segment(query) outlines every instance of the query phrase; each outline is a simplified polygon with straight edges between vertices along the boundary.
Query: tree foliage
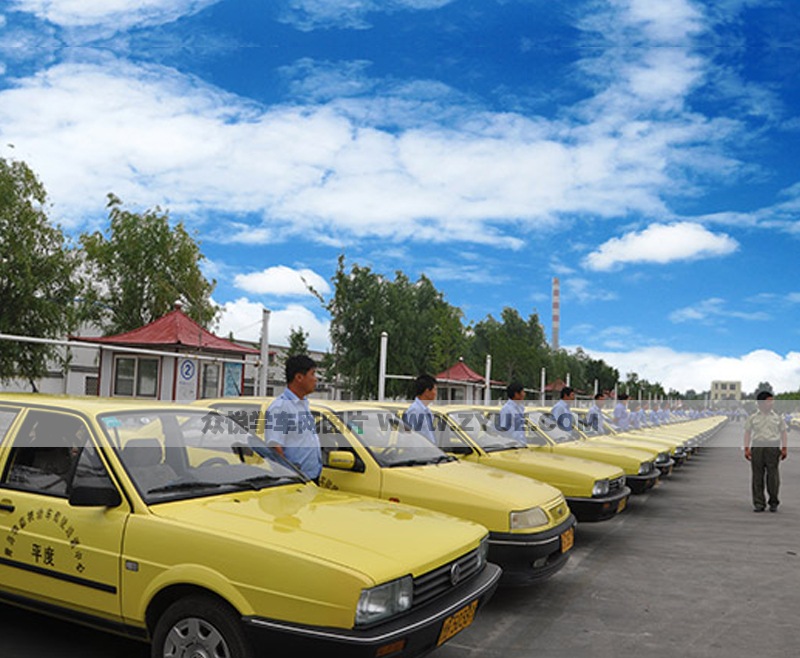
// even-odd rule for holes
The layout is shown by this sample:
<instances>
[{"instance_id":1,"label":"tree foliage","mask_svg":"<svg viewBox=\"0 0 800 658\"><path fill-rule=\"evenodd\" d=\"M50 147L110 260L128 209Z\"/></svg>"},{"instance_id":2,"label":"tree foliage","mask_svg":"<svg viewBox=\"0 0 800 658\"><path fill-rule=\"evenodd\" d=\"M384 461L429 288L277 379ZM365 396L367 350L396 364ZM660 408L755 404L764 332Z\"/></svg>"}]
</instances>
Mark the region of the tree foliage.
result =
<instances>
[{"instance_id":1,"label":"tree foliage","mask_svg":"<svg viewBox=\"0 0 800 658\"><path fill-rule=\"evenodd\" d=\"M121 200L109 193L108 197L109 223L107 235L97 232L81 235L81 241L95 284L90 294L95 303L96 319L110 333L120 333L140 327L157 319L171 310L176 300L184 302L184 312L204 327L209 327L219 310L209 299L216 282L207 280L201 272L199 264L204 258L196 241L180 222L171 227L168 214L157 208L139 214L123 209Z\"/></svg>"},{"instance_id":2,"label":"tree foliage","mask_svg":"<svg viewBox=\"0 0 800 658\"><path fill-rule=\"evenodd\" d=\"M80 317L76 300L81 294L82 280L79 274L79 259L75 250L68 245L61 229L50 222L45 211L46 191L32 170L25 163L0 159L0 310L0 333L49 338L62 338L77 327ZM57 358L60 352L53 346L0 340L0 380L20 377L27 379L36 391L34 380L46 374L48 359Z\"/></svg>"},{"instance_id":3,"label":"tree foliage","mask_svg":"<svg viewBox=\"0 0 800 658\"><path fill-rule=\"evenodd\" d=\"M525 321L515 309L507 307L502 310L499 321L490 315L473 326L468 355L468 363L480 373L487 353L492 355L492 378L509 382L518 381L528 388L538 387L541 369L549 364L550 356L543 329L535 312Z\"/></svg>"},{"instance_id":4,"label":"tree foliage","mask_svg":"<svg viewBox=\"0 0 800 658\"><path fill-rule=\"evenodd\" d=\"M340 256L333 279L334 295L324 306L331 316L332 365L328 375L340 375L356 397L371 398L377 394L381 333L385 331L389 337L387 368L389 374L414 375L424 372L435 373L451 365L458 357L464 341L460 310L447 303L428 278L422 275L415 283L401 272L396 272L393 281L365 267L354 265L347 271L344 256ZM387 395L407 395L407 384L396 380L388 380Z\"/></svg>"},{"instance_id":5,"label":"tree foliage","mask_svg":"<svg viewBox=\"0 0 800 658\"><path fill-rule=\"evenodd\" d=\"M303 331L302 327L295 328L291 327L290 329L289 344L286 354L287 358L293 356L307 354L309 350L308 341L309 333Z\"/></svg>"}]
</instances>

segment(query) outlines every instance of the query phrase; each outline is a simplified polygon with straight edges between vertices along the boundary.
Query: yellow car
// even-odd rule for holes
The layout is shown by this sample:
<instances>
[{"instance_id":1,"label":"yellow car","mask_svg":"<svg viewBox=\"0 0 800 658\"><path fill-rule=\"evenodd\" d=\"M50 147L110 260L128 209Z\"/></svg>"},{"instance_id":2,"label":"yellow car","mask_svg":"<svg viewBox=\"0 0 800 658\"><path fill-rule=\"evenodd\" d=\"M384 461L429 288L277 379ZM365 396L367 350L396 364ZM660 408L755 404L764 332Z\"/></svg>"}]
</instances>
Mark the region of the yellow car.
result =
<instances>
[{"instance_id":1,"label":"yellow car","mask_svg":"<svg viewBox=\"0 0 800 658\"><path fill-rule=\"evenodd\" d=\"M599 438L620 441L625 445L631 445L642 444L650 446L660 451L668 451L669 455L675 466L679 466L685 463L689 452L687 442L683 439L649 433L647 430L635 430L624 432L617 431L610 423L604 422L599 426L599 420L588 421L588 409L572 409L577 419L576 426L580 432L588 438ZM658 465L663 475L668 475L672 468L663 464Z\"/></svg>"},{"instance_id":2,"label":"yellow car","mask_svg":"<svg viewBox=\"0 0 800 658\"><path fill-rule=\"evenodd\" d=\"M272 451L256 452L264 443L211 410L152 402L1 395L0 410L0 600L151 642L153 656L218 656L246 658L262 655L409 656L424 655L471 623L476 611L495 590L501 569L486 562L487 536L483 526L434 512L345 493L321 490Z\"/></svg>"},{"instance_id":3,"label":"yellow car","mask_svg":"<svg viewBox=\"0 0 800 658\"><path fill-rule=\"evenodd\" d=\"M529 449L539 452L572 456L617 466L624 471L626 484L634 494L640 494L650 489L659 481L660 473L655 465L654 451L644 451L636 449L594 444L581 440L572 433L561 430L553 421L552 417L536 411L527 411L525 433ZM482 408L490 422L499 426L497 417L500 412L500 407Z\"/></svg>"},{"instance_id":4,"label":"yellow car","mask_svg":"<svg viewBox=\"0 0 800 658\"><path fill-rule=\"evenodd\" d=\"M573 547L575 520L561 492L552 486L510 473L459 460L443 452L419 433L409 430L393 412L370 403L320 402L311 400L310 409L316 420L323 456L322 487L358 493L435 510L477 522L489 528L489 560L503 567L503 583L525 584L550 576L564 566ZM248 406L259 402L242 397L238 403L228 399L209 402L213 408L256 421L256 430L263 433L269 399L259 399L261 406L257 411Z\"/></svg>"},{"instance_id":5,"label":"yellow car","mask_svg":"<svg viewBox=\"0 0 800 658\"><path fill-rule=\"evenodd\" d=\"M497 429L481 411L469 406L448 405L430 408L436 419L435 433L438 446L444 451L461 459L508 471L545 482L559 489L564 495L571 510L579 522L592 522L610 519L626 508L631 491L625 484L625 475L621 468L600 462L563 455L535 452ZM385 407L399 412L407 407L408 403L380 403Z\"/></svg>"}]
</instances>

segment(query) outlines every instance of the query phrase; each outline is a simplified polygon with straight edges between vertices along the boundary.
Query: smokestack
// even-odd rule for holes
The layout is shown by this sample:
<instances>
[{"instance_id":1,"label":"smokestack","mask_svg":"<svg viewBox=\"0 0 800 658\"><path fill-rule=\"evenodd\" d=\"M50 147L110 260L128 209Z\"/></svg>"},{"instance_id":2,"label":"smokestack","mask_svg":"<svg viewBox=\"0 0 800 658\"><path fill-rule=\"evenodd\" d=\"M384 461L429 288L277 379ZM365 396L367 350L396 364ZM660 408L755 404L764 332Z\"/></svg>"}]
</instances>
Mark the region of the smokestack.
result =
<instances>
[{"instance_id":1,"label":"smokestack","mask_svg":"<svg viewBox=\"0 0 800 658\"><path fill-rule=\"evenodd\" d=\"M552 335L551 346L553 350L559 350L560 313L560 285L558 277L554 277L552 284Z\"/></svg>"}]
</instances>

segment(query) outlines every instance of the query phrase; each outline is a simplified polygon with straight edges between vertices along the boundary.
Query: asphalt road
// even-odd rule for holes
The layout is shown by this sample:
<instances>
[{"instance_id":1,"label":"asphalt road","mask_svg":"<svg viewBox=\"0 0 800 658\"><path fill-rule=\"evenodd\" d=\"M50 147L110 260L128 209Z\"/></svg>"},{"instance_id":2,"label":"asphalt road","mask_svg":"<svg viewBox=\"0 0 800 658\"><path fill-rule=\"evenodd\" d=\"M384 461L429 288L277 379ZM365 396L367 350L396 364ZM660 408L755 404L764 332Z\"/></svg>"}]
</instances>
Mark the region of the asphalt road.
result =
<instances>
[{"instance_id":1,"label":"asphalt road","mask_svg":"<svg viewBox=\"0 0 800 658\"><path fill-rule=\"evenodd\" d=\"M785 658L798 654L797 618L800 607L800 451L792 452L798 433L790 435L790 458L782 464L782 506L777 514L753 514L749 499L749 469L740 449L722 446L740 445L741 425L732 424L725 428L702 453L647 495L632 498L629 508L619 518L597 524L579 525L574 553L566 567L551 579L535 587L500 590L471 626L433 654L438 658L629 658L653 657L708 658ZM144 658L149 655L147 646L6 606L0 605L0 658Z\"/></svg>"}]
</instances>

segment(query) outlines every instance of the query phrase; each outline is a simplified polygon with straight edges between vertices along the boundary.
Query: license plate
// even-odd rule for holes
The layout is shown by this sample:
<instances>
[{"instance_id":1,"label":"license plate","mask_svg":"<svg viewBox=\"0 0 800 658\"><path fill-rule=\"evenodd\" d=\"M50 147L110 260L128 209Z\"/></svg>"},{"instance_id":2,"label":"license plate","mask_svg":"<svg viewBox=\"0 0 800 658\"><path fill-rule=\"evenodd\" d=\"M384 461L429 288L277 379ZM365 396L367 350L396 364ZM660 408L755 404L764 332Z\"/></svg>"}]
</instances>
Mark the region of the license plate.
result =
<instances>
[{"instance_id":1,"label":"license plate","mask_svg":"<svg viewBox=\"0 0 800 658\"><path fill-rule=\"evenodd\" d=\"M627 498L624 498L619 501L617 508L617 513L619 513L623 511L626 507L627 503Z\"/></svg>"},{"instance_id":2,"label":"license plate","mask_svg":"<svg viewBox=\"0 0 800 658\"><path fill-rule=\"evenodd\" d=\"M445 619L437 642L437 646L442 644L464 629L471 625L474 619L478 604L477 598L476 600Z\"/></svg>"},{"instance_id":3,"label":"license plate","mask_svg":"<svg viewBox=\"0 0 800 658\"><path fill-rule=\"evenodd\" d=\"M561 534L560 538L561 540L561 552L565 553L573 547L574 543L574 528L569 528L568 530Z\"/></svg>"}]
</instances>

